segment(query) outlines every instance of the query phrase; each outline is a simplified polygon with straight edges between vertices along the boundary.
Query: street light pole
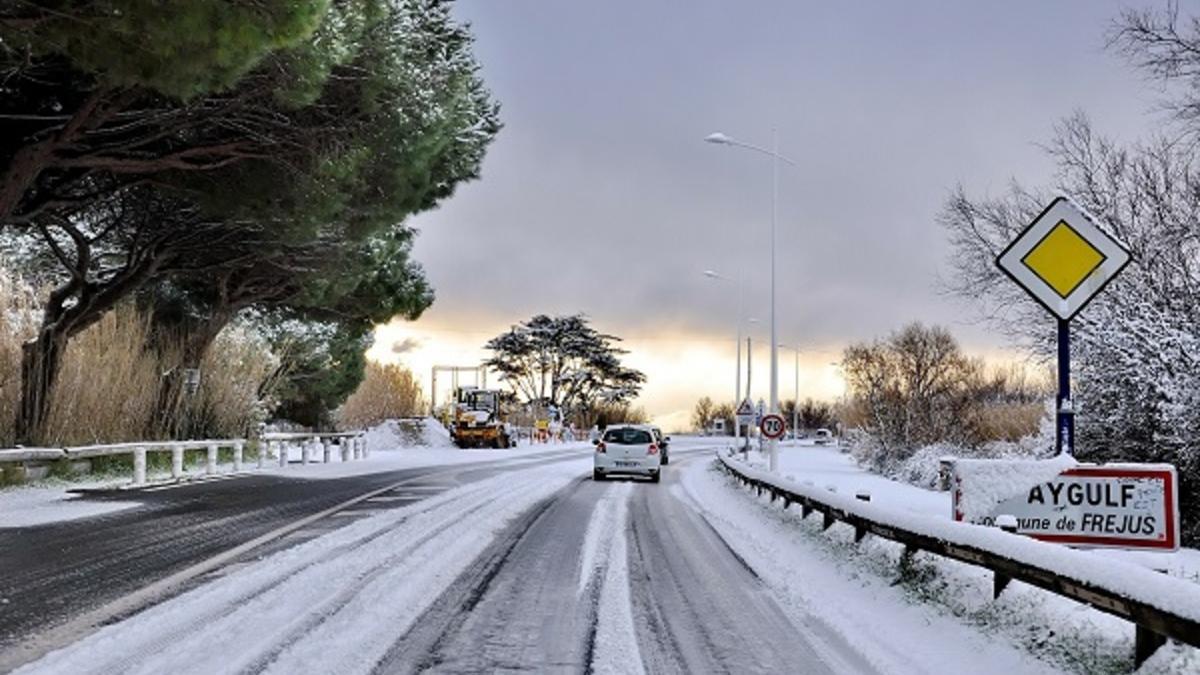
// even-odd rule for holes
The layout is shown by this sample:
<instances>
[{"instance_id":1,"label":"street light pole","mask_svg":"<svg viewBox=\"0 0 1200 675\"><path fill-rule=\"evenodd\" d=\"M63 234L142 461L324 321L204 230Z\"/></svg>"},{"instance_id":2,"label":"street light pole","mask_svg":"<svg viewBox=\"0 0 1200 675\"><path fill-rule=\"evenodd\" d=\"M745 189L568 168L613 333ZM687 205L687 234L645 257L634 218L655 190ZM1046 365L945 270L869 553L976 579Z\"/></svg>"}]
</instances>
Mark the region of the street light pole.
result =
<instances>
[{"instance_id":1,"label":"street light pole","mask_svg":"<svg viewBox=\"0 0 1200 675\"><path fill-rule=\"evenodd\" d=\"M705 138L707 142L744 148L768 155L772 158L772 187L770 253L770 268L771 272L770 295L770 413L778 413L778 362L776 308L776 234L778 191L778 169L780 160L796 167L795 162L779 154L777 128L772 128L772 146L770 150L739 141L719 132L711 134ZM775 473L778 469L778 440L772 439L769 443L769 470Z\"/></svg>"},{"instance_id":2,"label":"street light pole","mask_svg":"<svg viewBox=\"0 0 1200 675\"><path fill-rule=\"evenodd\" d=\"M772 194L771 237L770 330L771 349L770 366L770 411L773 415L779 412L778 389L778 353L776 307L776 234L778 191L778 134L776 128L772 128ZM769 443L770 456L769 461L769 470L775 473L778 469L778 439L772 438Z\"/></svg>"},{"instance_id":3,"label":"street light pole","mask_svg":"<svg viewBox=\"0 0 1200 675\"><path fill-rule=\"evenodd\" d=\"M737 420L736 412L741 400L741 373L742 351L743 299L744 274L739 271L738 288L738 298L736 322L736 361L735 384L735 395L733 403L735 413L734 418L735 448L740 437L740 425ZM719 281L732 281L714 270L705 270L703 273L705 277Z\"/></svg>"},{"instance_id":4,"label":"street light pole","mask_svg":"<svg viewBox=\"0 0 1200 675\"><path fill-rule=\"evenodd\" d=\"M794 392L794 402L792 420L793 439L798 441L798 418L799 396L799 358L801 350L801 345L797 344L794 348L784 344L779 344L779 348L789 349L793 350L795 354Z\"/></svg>"}]
</instances>

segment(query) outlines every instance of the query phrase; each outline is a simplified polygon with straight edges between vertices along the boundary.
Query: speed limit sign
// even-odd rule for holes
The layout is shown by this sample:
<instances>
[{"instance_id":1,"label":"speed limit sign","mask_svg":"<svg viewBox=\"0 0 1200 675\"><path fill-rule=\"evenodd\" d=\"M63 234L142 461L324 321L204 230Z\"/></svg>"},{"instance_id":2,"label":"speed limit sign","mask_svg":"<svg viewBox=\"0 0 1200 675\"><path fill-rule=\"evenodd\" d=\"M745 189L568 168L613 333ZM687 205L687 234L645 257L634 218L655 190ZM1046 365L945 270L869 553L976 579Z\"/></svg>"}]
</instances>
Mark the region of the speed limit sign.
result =
<instances>
[{"instance_id":1,"label":"speed limit sign","mask_svg":"<svg viewBox=\"0 0 1200 675\"><path fill-rule=\"evenodd\" d=\"M786 434L786 424L784 418L777 414L768 414L762 418L760 425L760 430L765 437L772 440L781 438Z\"/></svg>"}]
</instances>

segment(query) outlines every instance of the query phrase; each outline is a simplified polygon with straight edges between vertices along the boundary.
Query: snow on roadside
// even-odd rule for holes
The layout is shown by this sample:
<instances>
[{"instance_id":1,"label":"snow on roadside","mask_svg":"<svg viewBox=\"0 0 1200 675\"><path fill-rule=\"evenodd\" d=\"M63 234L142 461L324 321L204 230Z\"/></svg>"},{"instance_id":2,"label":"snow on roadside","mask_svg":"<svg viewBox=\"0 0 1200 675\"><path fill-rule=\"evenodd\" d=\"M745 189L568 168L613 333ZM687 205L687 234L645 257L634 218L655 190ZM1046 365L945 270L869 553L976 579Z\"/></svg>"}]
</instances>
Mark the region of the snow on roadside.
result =
<instances>
[{"instance_id":1,"label":"snow on roadside","mask_svg":"<svg viewBox=\"0 0 1200 675\"><path fill-rule=\"evenodd\" d=\"M445 440L444 444L437 440L438 430L426 425L424 435L432 440L425 446L402 445L404 439L395 426L385 423L368 431L369 457L342 463L339 450L334 448L329 465L322 462L323 454L318 451L309 465L290 463L284 468L272 459L261 470L254 459L243 464L243 474L274 474L282 477L309 480L329 480L408 469L447 465L457 465L515 459L532 464L541 461L534 456L546 453L577 454L590 457L591 447L587 442L565 443L529 444L507 449L459 449ZM129 476L100 475L74 480L55 479L0 489L0 529L38 526L104 515L139 506L141 502L94 500L72 494L72 490L103 490L129 487ZM207 477L203 464L189 467L185 471L183 481L202 481ZM156 470L148 476L150 484L167 484L172 482L167 470ZM232 463L224 462L218 465L218 475L226 475L233 472ZM298 449L293 447L291 454L295 460L300 458Z\"/></svg>"},{"instance_id":2,"label":"snow on roadside","mask_svg":"<svg viewBox=\"0 0 1200 675\"><path fill-rule=\"evenodd\" d=\"M961 623L959 619L911 602L902 589L892 585L892 579L881 577L837 547L837 543L820 542L819 518L801 522L796 511L785 511L757 500L709 462L697 462L688 467L682 484L695 505L734 550L746 560L777 595L781 606L800 627L817 623L844 636L879 672L896 673L986 672L1005 673L1055 672L1052 668Z\"/></svg>"},{"instance_id":3,"label":"snow on roadside","mask_svg":"<svg viewBox=\"0 0 1200 675\"><path fill-rule=\"evenodd\" d=\"M991 598L991 572L921 552L905 567L900 544L872 537L855 544L852 529L838 524L823 533L819 518L802 519L797 509L786 511L755 496L718 470L706 471L703 466L686 474L685 485L717 529L783 595L800 605L819 607L818 613L854 642L854 636L871 635L883 671L922 672L917 664L944 663L947 670L979 671L979 663L989 663L988 672L1034 672L1048 668L1087 673L1128 672L1132 664L1132 627L1126 622L1074 602L1019 583L1012 584L997 601ZM1140 672L1195 672L1200 651L1182 646L1161 650ZM920 521L932 529L955 528L956 524L901 511L884 512L863 504L883 520ZM1009 544L1024 549L1046 545L1016 537ZM887 658L912 656L912 663L887 664ZM1123 564L1114 562L1111 576L1120 577ZM848 498L830 494L827 500L837 502ZM1161 585L1179 589L1163 577ZM1086 554L1063 550L1073 556Z\"/></svg>"},{"instance_id":4,"label":"snow on roadside","mask_svg":"<svg viewBox=\"0 0 1200 675\"><path fill-rule=\"evenodd\" d=\"M0 491L0 529L27 527L100 516L139 506L139 501L97 501L81 499L79 495L69 494L65 487L17 487ZM81 487L75 483L69 487L73 489Z\"/></svg>"},{"instance_id":5,"label":"snow on roadside","mask_svg":"<svg viewBox=\"0 0 1200 675\"><path fill-rule=\"evenodd\" d=\"M586 531L581 558L579 594L591 587L592 593L598 594L596 628L591 666L591 673L629 675L645 672L639 650L631 602L627 548L627 534L628 502L634 487L631 483L622 483L610 487L596 505Z\"/></svg>"},{"instance_id":6,"label":"snow on roadside","mask_svg":"<svg viewBox=\"0 0 1200 675\"><path fill-rule=\"evenodd\" d=\"M833 487L839 494L853 496L859 489L870 492L872 504L885 508L926 515L948 520L952 518L951 493L931 490L888 478L861 468L852 457L836 448L806 445L780 447L780 475L789 480L822 488ZM1200 549L1182 548L1175 552L1135 551L1095 549L1092 553L1158 570L1164 570L1172 576L1200 584ZM753 466L765 468L767 460L755 452L749 454ZM1040 475L1044 467L1040 464L1031 470Z\"/></svg>"},{"instance_id":7,"label":"snow on roadside","mask_svg":"<svg viewBox=\"0 0 1200 675\"><path fill-rule=\"evenodd\" d=\"M385 511L254 562L177 597L110 626L15 672L19 673L195 673L257 671L280 673L309 672L368 673L394 642L515 517L567 485L587 468L583 460L537 467L476 482L403 508Z\"/></svg>"}]
</instances>

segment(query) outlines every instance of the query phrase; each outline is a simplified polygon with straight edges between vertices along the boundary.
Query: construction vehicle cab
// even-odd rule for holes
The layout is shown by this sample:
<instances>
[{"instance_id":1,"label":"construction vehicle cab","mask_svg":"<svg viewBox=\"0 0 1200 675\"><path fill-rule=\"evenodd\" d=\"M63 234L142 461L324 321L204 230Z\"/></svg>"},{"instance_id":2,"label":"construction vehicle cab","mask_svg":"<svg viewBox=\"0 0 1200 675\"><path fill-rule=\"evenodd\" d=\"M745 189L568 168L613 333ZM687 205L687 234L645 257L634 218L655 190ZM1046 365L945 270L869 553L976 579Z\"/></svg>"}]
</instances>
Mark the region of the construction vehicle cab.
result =
<instances>
[{"instance_id":1,"label":"construction vehicle cab","mask_svg":"<svg viewBox=\"0 0 1200 675\"><path fill-rule=\"evenodd\" d=\"M501 411L499 391L465 386L456 389L448 427L453 441L459 448L471 448L482 447L505 448L510 447L511 439Z\"/></svg>"}]
</instances>

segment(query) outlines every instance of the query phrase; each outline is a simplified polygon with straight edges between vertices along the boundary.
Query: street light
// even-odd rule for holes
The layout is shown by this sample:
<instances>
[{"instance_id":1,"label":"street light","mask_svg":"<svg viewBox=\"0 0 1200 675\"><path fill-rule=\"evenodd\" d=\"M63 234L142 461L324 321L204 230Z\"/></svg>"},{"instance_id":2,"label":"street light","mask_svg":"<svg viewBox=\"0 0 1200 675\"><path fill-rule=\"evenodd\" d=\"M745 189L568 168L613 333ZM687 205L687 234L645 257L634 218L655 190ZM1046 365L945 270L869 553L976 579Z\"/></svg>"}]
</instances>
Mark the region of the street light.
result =
<instances>
[{"instance_id":1,"label":"street light","mask_svg":"<svg viewBox=\"0 0 1200 675\"><path fill-rule=\"evenodd\" d=\"M740 426L736 418L736 410L741 400L741 350L743 315L743 290L742 275L739 273L738 288L738 299L736 323L736 349L737 353L734 406L735 410L734 426L735 430L735 446L738 445L737 441L740 437ZM703 275L708 278L717 281L732 282L732 280L713 270L704 270Z\"/></svg>"},{"instance_id":2,"label":"street light","mask_svg":"<svg viewBox=\"0 0 1200 675\"><path fill-rule=\"evenodd\" d=\"M793 350L795 353L795 361L794 400L792 425L794 441L798 440L798 418L799 396L799 358L802 347L798 344L794 347L779 343L778 347Z\"/></svg>"},{"instance_id":3,"label":"street light","mask_svg":"<svg viewBox=\"0 0 1200 675\"><path fill-rule=\"evenodd\" d=\"M772 128L772 149L768 149L739 141L719 132L712 133L704 138L706 142L751 150L772 157L772 183L770 257L771 282L770 287L770 342L771 346L770 371L770 413L778 413L778 361L776 309L776 232L778 192L778 167L780 160L796 167L795 162L779 154L777 129ZM770 443L769 471L774 472L778 471L778 442L773 438Z\"/></svg>"}]
</instances>

